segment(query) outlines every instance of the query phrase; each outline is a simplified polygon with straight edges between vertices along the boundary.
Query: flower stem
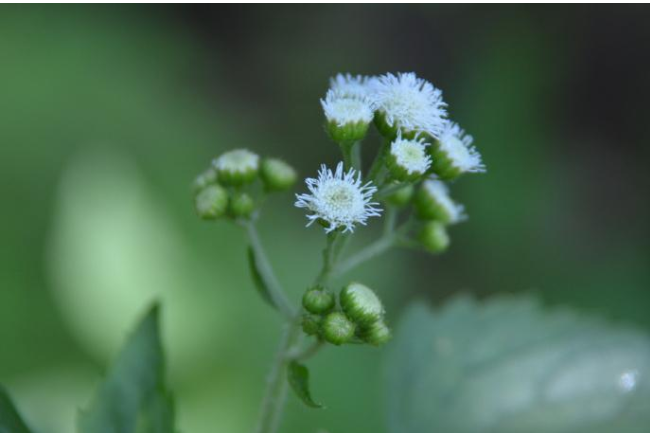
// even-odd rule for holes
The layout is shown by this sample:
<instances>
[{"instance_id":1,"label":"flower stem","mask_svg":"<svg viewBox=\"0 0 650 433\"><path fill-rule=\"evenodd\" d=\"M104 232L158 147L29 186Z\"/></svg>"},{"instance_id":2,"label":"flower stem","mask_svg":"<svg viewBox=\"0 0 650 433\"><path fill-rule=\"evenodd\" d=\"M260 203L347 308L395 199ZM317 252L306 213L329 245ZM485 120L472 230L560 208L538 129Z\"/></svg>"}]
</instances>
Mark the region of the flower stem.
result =
<instances>
[{"instance_id":1,"label":"flower stem","mask_svg":"<svg viewBox=\"0 0 650 433\"><path fill-rule=\"evenodd\" d=\"M383 142L372 164L368 174L367 179L368 180L375 182L379 174L384 167L384 163L387 151L388 151L390 140L386 138Z\"/></svg>"},{"instance_id":2,"label":"flower stem","mask_svg":"<svg viewBox=\"0 0 650 433\"><path fill-rule=\"evenodd\" d=\"M326 284L328 280L335 265L337 254L337 250L335 247L336 241L338 237L338 231L333 231L327 235L327 243L325 248L323 251L323 266L320 273L315 281L315 285L322 285Z\"/></svg>"},{"instance_id":3,"label":"flower stem","mask_svg":"<svg viewBox=\"0 0 650 433\"><path fill-rule=\"evenodd\" d=\"M381 237L377 240L350 257L334 270L333 275L339 276L344 274L355 268L361 264L385 252L396 244L397 237L393 234Z\"/></svg>"},{"instance_id":4,"label":"flower stem","mask_svg":"<svg viewBox=\"0 0 650 433\"><path fill-rule=\"evenodd\" d=\"M287 363L292 359L288 356L294 346L299 342L300 336L300 328L298 319L293 321L285 325L277 353L267 380L267 386L257 426L255 430L256 433L276 433L279 428L286 400L287 388L288 383L286 379Z\"/></svg>"}]
</instances>

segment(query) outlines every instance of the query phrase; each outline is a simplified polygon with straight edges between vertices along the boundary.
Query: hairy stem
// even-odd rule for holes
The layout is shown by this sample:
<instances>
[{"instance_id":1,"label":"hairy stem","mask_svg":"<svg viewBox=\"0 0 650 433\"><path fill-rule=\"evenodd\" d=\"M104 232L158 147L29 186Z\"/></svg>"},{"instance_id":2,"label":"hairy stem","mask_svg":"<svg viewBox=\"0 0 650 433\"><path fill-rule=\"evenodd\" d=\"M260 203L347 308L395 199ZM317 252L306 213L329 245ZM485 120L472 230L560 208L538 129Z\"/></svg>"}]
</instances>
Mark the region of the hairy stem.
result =
<instances>
[{"instance_id":1,"label":"hairy stem","mask_svg":"<svg viewBox=\"0 0 650 433\"><path fill-rule=\"evenodd\" d=\"M286 324L282 336L272 367L267 380L267 386L257 426L255 430L256 433L276 433L279 428L285 404L288 385L286 375L288 362L292 359L288 356L291 352L293 347L299 342L300 336L300 328L298 319Z\"/></svg>"}]
</instances>

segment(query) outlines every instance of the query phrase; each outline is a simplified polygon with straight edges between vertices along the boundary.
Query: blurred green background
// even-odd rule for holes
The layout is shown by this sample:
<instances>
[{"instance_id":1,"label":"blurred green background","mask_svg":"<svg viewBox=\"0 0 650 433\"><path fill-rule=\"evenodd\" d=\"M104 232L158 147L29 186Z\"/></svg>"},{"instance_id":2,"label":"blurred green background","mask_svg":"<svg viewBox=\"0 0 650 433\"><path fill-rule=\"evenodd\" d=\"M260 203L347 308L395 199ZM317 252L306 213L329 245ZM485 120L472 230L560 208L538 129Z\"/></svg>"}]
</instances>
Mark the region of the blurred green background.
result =
<instances>
[{"instance_id":1,"label":"blurred green background","mask_svg":"<svg viewBox=\"0 0 650 433\"><path fill-rule=\"evenodd\" d=\"M466 205L471 220L452 229L452 249L440 258L396 250L354 274L382 294L393 323L409 299L424 298L437 304L460 290L486 296L496 292L534 292L548 304L563 304L650 330L648 119L650 14L648 7L434 6L226 6L220 7L0 6L0 190L3 201L0 214L0 381L8 387L28 421L41 432L70 433L77 408L84 406L121 341L153 299L162 299L165 343L169 359L170 381L177 394L180 429L186 432L248 432L253 428L266 372L279 334L280 320L258 299L247 274L244 234L228 223L202 224L193 213L189 184L219 152L238 146L289 160L305 176L314 174L320 163L335 163L340 156L323 132L319 98L326 92L328 78L338 72L373 74L411 70L443 89L453 117L471 133L488 166L488 174L467 176L454 185L454 195ZM347 347L326 350L311 362L314 395L329 406L324 412L307 409L290 396L283 432L384 432L382 415L382 409L381 349ZM272 200L260 228L279 275L296 300L317 269L324 237L321 230L304 228L305 219L288 194ZM376 224L359 231L359 245L378 229Z\"/></svg>"}]
</instances>

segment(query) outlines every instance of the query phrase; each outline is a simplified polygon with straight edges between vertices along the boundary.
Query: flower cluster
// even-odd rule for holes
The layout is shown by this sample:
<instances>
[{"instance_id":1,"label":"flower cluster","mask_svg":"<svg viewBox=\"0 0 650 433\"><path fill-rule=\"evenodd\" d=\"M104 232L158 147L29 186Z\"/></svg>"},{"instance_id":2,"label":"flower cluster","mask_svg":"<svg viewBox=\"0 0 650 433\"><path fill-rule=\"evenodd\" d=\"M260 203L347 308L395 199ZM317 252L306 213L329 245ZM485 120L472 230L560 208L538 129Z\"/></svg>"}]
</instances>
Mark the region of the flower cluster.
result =
<instances>
[{"instance_id":1,"label":"flower cluster","mask_svg":"<svg viewBox=\"0 0 650 433\"><path fill-rule=\"evenodd\" d=\"M261 179L265 192L282 191L289 189L294 185L297 179L297 174L293 168L284 161L274 158L267 158L261 159L257 154L245 149L236 149L225 153L214 159L210 167L198 176L194 183L195 199L195 208L200 218L208 220L214 220L223 216L228 216L234 219L247 219L251 217L260 200L255 198L251 187L257 179Z\"/></svg>"},{"instance_id":2,"label":"flower cluster","mask_svg":"<svg viewBox=\"0 0 650 433\"><path fill-rule=\"evenodd\" d=\"M366 343L377 346L382 345L390 339L391 333L384 320L384 309L380 300L373 290L360 283L352 282L343 288L338 296L340 308L338 308L335 294L323 287L317 286L306 291L303 297L303 306L305 310L302 320L302 327L306 334L315 336L335 345L341 345L347 343Z\"/></svg>"},{"instance_id":3,"label":"flower cluster","mask_svg":"<svg viewBox=\"0 0 650 433\"><path fill-rule=\"evenodd\" d=\"M255 228L259 205L266 193L291 189L296 180L296 171L281 160L265 158L243 149L229 151L216 158L209 169L195 180L195 207L200 217L210 220L227 215L246 228L250 240L249 259L253 279L265 300L283 314L295 331L301 325L303 332L317 339L311 347L319 348L324 341L337 346L349 343L382 345L390 339L391 333L385 321L382 302L373 290L360 283L350 282L336 295L331 289L331 280L344 274L360 264L394 247L411 247L437 254L446 250L450 243L448 228L467 219L464 207L451 197L448 183L467 173L485 172L485 166L469 135L448 118L448 107L439 88L412 73L387 74L372 77L338 74L330 80L330 86L321 101L327 134L339 145L343 161L331 166L322 163L316 177L304 179L307 191L295 195L295 206L306 211L307 227L317 222L328 235L321 272L303 295L301 309L295 309L284 292L263 249ZM354 230L383 215L383 234L374 242L346 257L345 251ZM369 164L364 165L362 156L368 156L372 149L361 149L361 144L373 125L383 141ZM288 354L286 359L303 359L314 352L308 348L293 357ZM263 188L254 187L258 179Z\"/></svg>"}]
</instances>

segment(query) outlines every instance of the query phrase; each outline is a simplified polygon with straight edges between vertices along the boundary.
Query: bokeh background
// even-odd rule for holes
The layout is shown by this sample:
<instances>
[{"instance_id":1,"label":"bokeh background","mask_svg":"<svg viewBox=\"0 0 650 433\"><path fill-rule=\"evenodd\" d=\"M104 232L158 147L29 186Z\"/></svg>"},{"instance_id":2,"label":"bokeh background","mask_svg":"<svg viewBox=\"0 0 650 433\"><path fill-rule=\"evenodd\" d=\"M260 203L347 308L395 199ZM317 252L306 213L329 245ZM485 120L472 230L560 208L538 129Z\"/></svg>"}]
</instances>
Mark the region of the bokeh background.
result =
<instances>
[{"instance_id":1,"label":"bokeh background","mask_svg":"<svg viewBox=\"0 0 650 433\"><path fill-rule=\"evenodd\" d=\"M319 98L325 93L328 78L338 72L373 74L411 70L443 89L453 117L472 133L489 169L488 174L467 176L454 185L454 195L466 205L471 220L452 229L452 248L441 258L397 250L354 273L382 294L394 323L409 300L422 297L437 305L458 291L484 297L496 292L533 292L549 305L564 305L650 330L649 128L650 10L643 6L272 6L0 6L0 381L8 387L28 421L41 432L72 432L75 413L88 399L123 338L153 299L161 299L170 382L177 395L180 429L187 432L251 432L262 394L262 384L279 334L280 320L258 299L247 274L244 234L226 222L209 224L197 221L191 205L190 182L220 152L237 146L288 159L305 176L314 174L319 164L337 162L337 149L323 133ZM290 396L283 432L384 432L382 410L381 349L346 347L327 350L311 362L314 395L329 407L321 412L307 409ZM288 193L271 201L260 229L279 274L296 300L317 269L324 235L317 228L305 229L303 212L294 208ZM359 230L358 245L371 238L379 227Z\"/></svg>"}]
</instances>

